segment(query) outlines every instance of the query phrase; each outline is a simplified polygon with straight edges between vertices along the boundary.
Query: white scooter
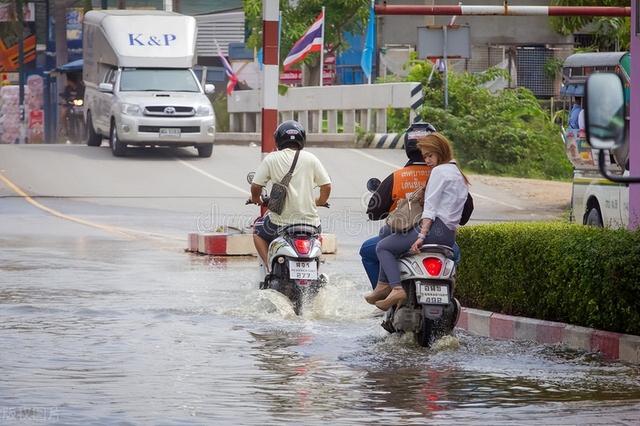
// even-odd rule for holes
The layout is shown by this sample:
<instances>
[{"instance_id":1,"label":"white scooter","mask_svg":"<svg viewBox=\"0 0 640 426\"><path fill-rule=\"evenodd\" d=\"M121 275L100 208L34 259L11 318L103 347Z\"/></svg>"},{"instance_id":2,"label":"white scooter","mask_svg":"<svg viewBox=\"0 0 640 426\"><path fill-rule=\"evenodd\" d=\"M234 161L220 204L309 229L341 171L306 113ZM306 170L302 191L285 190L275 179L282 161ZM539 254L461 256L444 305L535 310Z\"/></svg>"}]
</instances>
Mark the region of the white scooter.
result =
<instances>
[{"instance_id":1,"label":"white scooter","mask_svg":"<svg viewBox=\"0 0 640 426\"><path fill-rule=\"evenodd\" d=\"M401 283L407 295L407 299L398 306L393 306L385 314L381 326L390 333L401 332L413 332L416 341L420 346L428 347L438 338L452 332L458 320L461 308L458 301L454 296L456 269L453 250L445 245L426 244L421 247L420 253L407 253L398 259L401 277ZM372 178L367 183L367 188L370 192L374 192L380 184L380 179Z\"/></svg>"},{"instance_id":2,"label":"white scooter","mask_svg":"<svg viewBox=\"0 0 640 426\"><path fill-rule=\"evenodd\" d=\"M263 279L260 283L260 289L270 289L278 291L289 298L296 314L300 314L304 302L313 298L327 281L327 277L319 272L322 252L321 245L321 235L317 227L306 224L294 224L281 228L278 232L278 237L271 242L268 249L269 272L260 258L260 275ZM268 203L268 198L263 190L262 205L266 207ZM253 173L249 173L247 179L250 184L253 179ZM264 218L264 214L254 221L254 225ZM247 200L246 204L251 204L251 200ZM328 203L323 207L329 207Z\"/></svg>"}]
</instances>

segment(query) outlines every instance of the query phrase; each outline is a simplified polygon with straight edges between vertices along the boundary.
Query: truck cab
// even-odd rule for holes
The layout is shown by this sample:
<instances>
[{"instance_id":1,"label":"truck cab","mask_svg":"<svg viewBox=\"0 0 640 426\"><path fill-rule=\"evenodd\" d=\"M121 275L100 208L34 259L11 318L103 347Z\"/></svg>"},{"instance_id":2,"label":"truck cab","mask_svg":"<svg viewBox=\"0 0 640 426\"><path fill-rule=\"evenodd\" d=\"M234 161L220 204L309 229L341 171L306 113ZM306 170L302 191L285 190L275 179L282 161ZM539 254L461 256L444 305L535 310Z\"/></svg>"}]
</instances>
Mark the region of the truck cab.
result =
<instances>
[{"instance_id":1,"label":"truck cab","mask_svg":"<svg viewBox=\"0 0 640 426\"><path fill-rule=\"evenodd\" d=\"M88 146L100 146L103 137L107 137L114 156L126 155L128 146L195 146L200 157L211 157L215 133L215 120L212 105L206 94L213 93L213 85L201 84L192 69L195 62L196 23L194 18L169 12L155 11L116 10L112 11L90 11L85 15L83 44L84 56L83 78L85 85L85 104Z\"/></svg>"}]
</instances>

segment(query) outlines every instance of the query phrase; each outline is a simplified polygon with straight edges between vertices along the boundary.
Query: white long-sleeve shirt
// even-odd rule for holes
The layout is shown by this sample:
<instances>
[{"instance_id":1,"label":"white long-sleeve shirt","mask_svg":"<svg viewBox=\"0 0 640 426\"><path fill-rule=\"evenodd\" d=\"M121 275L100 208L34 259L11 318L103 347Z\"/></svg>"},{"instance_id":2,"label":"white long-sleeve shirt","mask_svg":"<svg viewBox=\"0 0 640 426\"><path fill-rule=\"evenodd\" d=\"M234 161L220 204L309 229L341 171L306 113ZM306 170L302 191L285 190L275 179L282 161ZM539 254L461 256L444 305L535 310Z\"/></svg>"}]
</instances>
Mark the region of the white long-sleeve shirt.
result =
<instances>
[{"instance_id":1,"label":"white long-sleeve shirt","mask_svg":"<svg viewBox=\"0 0 640 426\"><path fill-rule=\"evenodd\" d=\"M444 163L433 168L427 184L424 202L424 206L422 218L427 218L433 221L438 217L450 230L455 230L459 225L465 203L468 193L468 188L466 183L462 174L456 165L451 163Z\"/></svg>"}]
</instances>

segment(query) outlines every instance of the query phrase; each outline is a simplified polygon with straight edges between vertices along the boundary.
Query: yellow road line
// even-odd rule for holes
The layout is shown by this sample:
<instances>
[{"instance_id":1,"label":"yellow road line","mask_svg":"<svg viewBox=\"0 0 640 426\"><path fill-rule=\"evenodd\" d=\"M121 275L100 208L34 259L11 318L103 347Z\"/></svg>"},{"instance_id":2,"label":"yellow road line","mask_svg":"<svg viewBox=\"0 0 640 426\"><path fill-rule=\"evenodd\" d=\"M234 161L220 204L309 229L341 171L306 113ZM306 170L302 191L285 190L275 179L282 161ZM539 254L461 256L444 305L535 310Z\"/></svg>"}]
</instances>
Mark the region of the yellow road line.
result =
<instances>
[{"instance_id":1,"label":"yellow road line","mask_svg":"<svg viewBox=\"0 0 640 426\"><path fill-rule=\"evenodd\" d=\"M177 238L159 234L122 228L96 223L68 215L46 206L33 199L33 198L1 173L0 174L0 179L12 190L26 201L35 207L59 218L87 226L95 228L130 239L134 239L136 238L133 234L139 234L162 239L179 239Z\"/></svg>"}]
</instances>

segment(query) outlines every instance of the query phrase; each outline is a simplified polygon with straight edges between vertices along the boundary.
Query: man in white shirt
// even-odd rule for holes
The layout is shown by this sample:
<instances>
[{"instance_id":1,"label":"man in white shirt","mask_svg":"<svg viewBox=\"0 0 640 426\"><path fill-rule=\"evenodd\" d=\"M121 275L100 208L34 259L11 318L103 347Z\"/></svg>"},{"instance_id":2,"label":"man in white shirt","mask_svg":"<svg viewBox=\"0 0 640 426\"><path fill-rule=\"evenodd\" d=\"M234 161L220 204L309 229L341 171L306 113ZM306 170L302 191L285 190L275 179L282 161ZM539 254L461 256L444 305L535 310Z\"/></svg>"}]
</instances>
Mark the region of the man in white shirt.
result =
<instances>
[{"instance_id":1,"label":"man in white shirt","mask_svg":"<svg viewBox=\"0 0 640 426\"><path fill-rule=\"evenodd\" d=\"M306 139L305 130L297 121L289 120L280 124L274 134L275 142L278 150L267 155L257 169L251 185L251 201L256 204L261 204L260 197L263 189L269 181L279 183L291 168L297 152L298 158L288 188L288 193L281 213L270 212L254 225L254 245L267 270L271 267L267 263L268 245L276 238L281 227L294 224L306 224L320 228L320 221L316 207L326 205L331 191L331 181L323 165L315 155L303 150ZM313 191L316 186L320 188L320 194L317 199Z\"/></svg>"}]
</instances>

